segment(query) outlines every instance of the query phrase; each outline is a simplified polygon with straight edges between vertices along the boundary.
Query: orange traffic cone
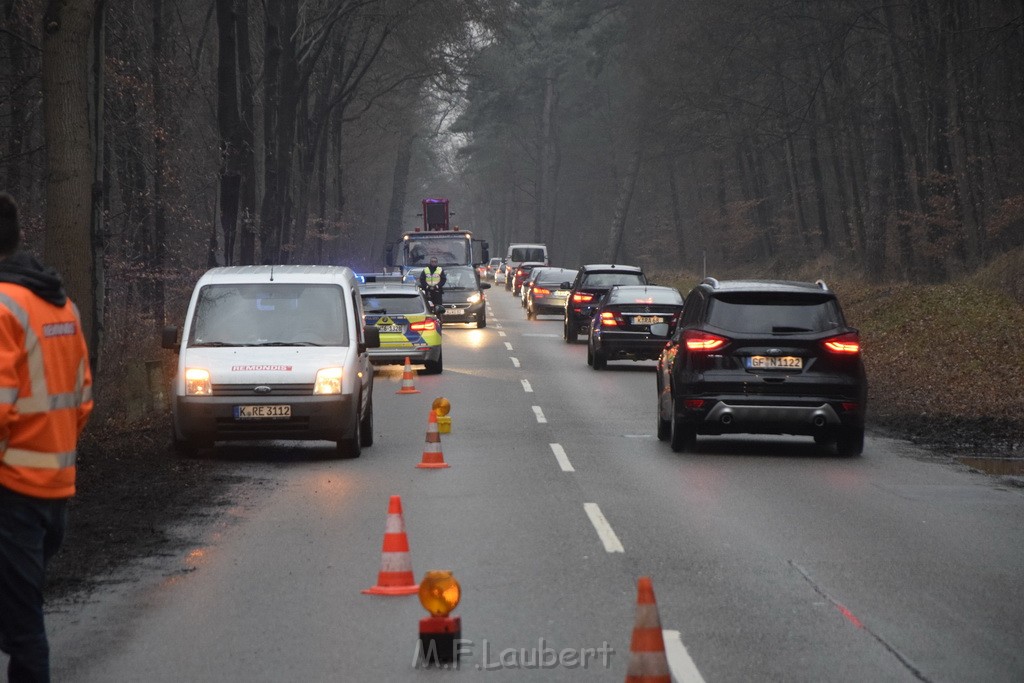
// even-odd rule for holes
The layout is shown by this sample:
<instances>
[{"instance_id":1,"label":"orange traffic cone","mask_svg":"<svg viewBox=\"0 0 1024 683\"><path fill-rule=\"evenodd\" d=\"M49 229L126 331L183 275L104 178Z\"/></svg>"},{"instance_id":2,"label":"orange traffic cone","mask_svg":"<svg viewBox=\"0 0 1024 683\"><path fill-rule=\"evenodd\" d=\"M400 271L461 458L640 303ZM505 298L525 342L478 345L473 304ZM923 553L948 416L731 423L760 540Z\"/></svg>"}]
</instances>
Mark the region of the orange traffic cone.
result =
<instances>
[{"instance_id":1,"label":"orange traffic cone","mask_svg":"<svg viewBox=\"0 0 1024 683\"><path fill-rule=\"evenodd\" d=\"M406 357L402 380L401 387L395 394L414 394L421 393L415 387L413 378L414 377L409 357Z\"/></svg>"},{"instance_id":2,"label":"orange traffic cone","mask_svg":"<svg viewBox=\"0 0 1024 683\"><path fill-rule=\"evenodd\" d=\"M432 409L429 413L426 435L426 442L422 457L422 461L416 466L419 468L448 468L449 466L444 460L438 428L437 414Z\"/></svg>"},{"instance_id":3,"label":"orange traffic cone","mask_svg":"<svg viewBox=\"0 0 1024 683\"><path fill-rule=\"evenodd\" d=\"M639 577L635 623L632 635L630 650L630 658L625 683L671 683L671 676L666 654L662 629L650 577Z\"/></svg>"},{"instance_id":4,"label":"orange traffic cone","mask_svg":"<svg viewBox=\"0 0 1024 683\"><path fill-rule=\"evenodd\" d=\"M409 595L418 592L419 588L413 576L409 547L403 519L400 496L393 494L390 498L383 544L380 569L376 585L361 592L365 594L386 595Z\"/></svg>"}]
</instances>

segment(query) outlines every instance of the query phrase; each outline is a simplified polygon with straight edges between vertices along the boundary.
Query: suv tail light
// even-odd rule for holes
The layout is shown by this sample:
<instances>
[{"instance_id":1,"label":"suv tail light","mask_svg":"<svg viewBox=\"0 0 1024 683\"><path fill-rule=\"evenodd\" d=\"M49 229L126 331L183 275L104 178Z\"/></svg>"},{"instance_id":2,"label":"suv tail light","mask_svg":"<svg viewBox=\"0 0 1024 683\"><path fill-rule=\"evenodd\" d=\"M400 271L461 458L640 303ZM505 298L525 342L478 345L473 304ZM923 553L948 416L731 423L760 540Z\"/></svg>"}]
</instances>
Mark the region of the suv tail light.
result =
<instances>
[{"instance_id":1,"label":"suv tail light","mask_svg":"<svg viewBox=\"0 0 1024 683\"><path fill-rule=\"evenodd\" d=\"M823 340L822 344L826 350L836 354L853 355L860 353L860 342L858 333L848 333Z\"/></svg>"},{"instance_id":2,"label":"suv tail light","mask_svg":"<svg viewBox=\"0 0 1024 683\"><path fill-rule=\"evenodd\" d=\"M709 352L717 350L723 346L729 341L727 338L709 333L696 330L690 330L683 333L683 339L688 350L696 352Z\"/></svg>"},{"instance_id":3,"label":"suv tail light","mask_svg":"<svg viewBox=\"0 0 1024 683\"><path fill-rule=\"evenodd\" d=\"M593 300L594 296L593 294L585 293L574 293L572 297L573 303L585 303L589 302Z\"/></svg>"},{"instance_id":4,"label":"suv tail light","mask_svg":"<svg viewBox=\"0 0 1024 683\"><path fill-rule=\"evenodd\" d=\"M432 331L436 330L436 323L434 319L428 319L420 322L414 322L410 324L410 329L414 331Z\"/></svg>"}]
</instances>

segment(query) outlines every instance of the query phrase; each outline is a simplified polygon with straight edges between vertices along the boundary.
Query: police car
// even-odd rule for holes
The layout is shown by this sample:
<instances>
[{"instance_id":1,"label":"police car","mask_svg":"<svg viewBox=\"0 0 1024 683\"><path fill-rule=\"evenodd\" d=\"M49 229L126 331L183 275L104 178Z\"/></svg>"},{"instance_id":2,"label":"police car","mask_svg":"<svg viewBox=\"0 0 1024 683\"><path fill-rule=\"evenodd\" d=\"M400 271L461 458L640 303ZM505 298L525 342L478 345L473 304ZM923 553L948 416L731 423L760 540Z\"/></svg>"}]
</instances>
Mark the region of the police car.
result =
<instances>
[{"instance_id":1,"label":"police car","mask_svg":"<svg viewBox=\"0 0 1024 683\"><path fill-rule=\"evenodd\" d=\"M407 356L412 363L422 363L425 367L424 374L440 374L443 369L441 323L431 311L421 291L416 285L389 282L366 282L359 287L363 304L365 325L376 327L380 336L380 347L369 349L370 361L375 364L403 364Z\"/></svg>"}]
</instances>

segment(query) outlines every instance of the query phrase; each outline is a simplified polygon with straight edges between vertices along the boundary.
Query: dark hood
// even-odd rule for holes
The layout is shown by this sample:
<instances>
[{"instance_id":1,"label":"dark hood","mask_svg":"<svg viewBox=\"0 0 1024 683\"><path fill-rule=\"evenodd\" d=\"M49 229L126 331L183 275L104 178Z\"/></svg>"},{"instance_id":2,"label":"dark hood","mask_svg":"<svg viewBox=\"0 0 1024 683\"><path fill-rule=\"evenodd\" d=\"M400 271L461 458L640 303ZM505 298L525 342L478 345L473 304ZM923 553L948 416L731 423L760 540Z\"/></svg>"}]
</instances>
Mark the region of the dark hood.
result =
<instances>
[{"instance_id":1,"label":"dark hood","mask_svg":"<svg viewBox=\"0 0 1024 683\"><path fill-rule=\"evenodd\" d=\"M57 306L63 306L68 300L60 277L55 270L42 264L32 255L23 251L18 251L9 257L0 261L0 282L8 282L25 287L44 300Z\"/></svg>"}]
</instances>

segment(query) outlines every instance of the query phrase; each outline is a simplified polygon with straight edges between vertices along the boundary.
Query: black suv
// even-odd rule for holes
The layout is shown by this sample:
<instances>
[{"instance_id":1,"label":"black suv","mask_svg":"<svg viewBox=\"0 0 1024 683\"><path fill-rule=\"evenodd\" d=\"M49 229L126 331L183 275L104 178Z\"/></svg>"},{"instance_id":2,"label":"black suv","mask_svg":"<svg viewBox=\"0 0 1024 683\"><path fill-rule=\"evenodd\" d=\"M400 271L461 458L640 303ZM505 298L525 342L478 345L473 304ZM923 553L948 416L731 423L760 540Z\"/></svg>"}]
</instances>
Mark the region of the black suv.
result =
<instances>
[{"instance_id":1,"label":"black suv","mask_svg":"<svg viewBox=\"0 0 1024 683\"><path fill-rule=\"evenodd\" d=\"M847 325L835 294L820 280L815 283L768 281L718 281L709 277L687 294L681 320L661 354L657 372L658 409L657 433L660 440L670 440L672 449L678 453L694 447L697 434L749 433L811 435L820 444L835 443L840 456L858 456L863 450L867 387L858 331ZM669 335L667 324L651 331Z\"/></svg>"},{"instance_id":2,"label":"black suv","mask_svg":"<svg viewBox=\"0 0 1024 683\"><path fill-rule=\"evenodd\" d=\"M614 285L642 285L649 284L641 269L635 266L610 264L591 264L580 267L572 284L564 281L560 288L569 290L565 306L563 338L567 344L576 342L580 334L587 334L591 318L601 297Z\"/></svg>"}]
</instances>

